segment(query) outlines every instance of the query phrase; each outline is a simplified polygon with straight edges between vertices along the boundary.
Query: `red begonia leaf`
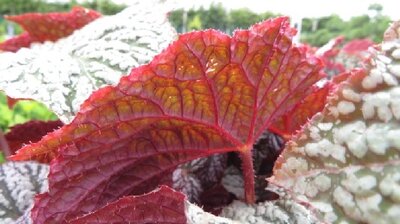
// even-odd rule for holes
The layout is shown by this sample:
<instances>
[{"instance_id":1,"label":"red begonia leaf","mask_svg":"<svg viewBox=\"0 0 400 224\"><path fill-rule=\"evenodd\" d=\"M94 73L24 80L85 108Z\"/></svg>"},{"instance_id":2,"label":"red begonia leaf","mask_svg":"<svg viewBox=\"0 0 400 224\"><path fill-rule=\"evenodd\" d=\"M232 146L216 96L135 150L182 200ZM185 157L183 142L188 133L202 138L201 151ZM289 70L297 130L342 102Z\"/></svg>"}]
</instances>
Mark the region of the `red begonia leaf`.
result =
<instances>
[{"instance_id":1,"label":"red begonia leaf","mask_svg":"<svg viewBox=\"0 0 400 224\"><path fill-rule=\"evenodd\" d=\"M122 198L99 209L94 212L74 220L69 223L74 224L80 224L95 223L99 224L120 223L156 223L161 224L163 223L186 224L185 205L185 195L166 186L161 186L160 188L150 193L139 196L127 196Z\"/></svg>"},{"instance_id":2,"label":"red begonia leaf","mask_svg":"<svg viewBox=\"0 0 400 224\"><path fill-rule=\"evenodd\" d=\"M54 13L29 13L13 16L5 16L6 19L17 23L26 31L20 35L4 42L0 44L0 50L5 51L10 51L15 52L23 47L29 47L31 43L35 42L54 41L72 34L72 32L80 28L101 16L101 14L93 10L77 6L72 9L71 12L63 13L56 12Z\"/></svg>"},{"instance_id":3,"label":"red begonia leaf","mask_svg":"<svg viewBox=\"0 0 400 224\"><path fill-rule=\"evenodd\" d=\"M13 126L9 132L5 136L10 148L12 155L25 144L28 144L32 142L36 142L40 140L44 135L57 129L64 124L59 120L55 121L41 121L34 120L21 124Z\"/></svg>"},{"instance_id":4,"label":"red begonia leaf","mask_svg":"<svg viewBox=\"0 0 400 224\"><path fill-rule=\"evenodd\" d=\"M306 58L302 51L292 46L291 38L295 33L285 16L254 25L248 30L236 31L232 38L217 31L211 30L184 34L150 63L132 70L131 74L122 78L116 87L109 86L96 91L81 106L81 110L71 123L44 137L41 141L22 148L13 159L18 160L35 159L41 161L51 161L51 168L49 176L49 191L38 198L33 209L33 219L39 222L60 222L90 212L126 194L151 190L158 184L160 177L170 173L178 165L197 158L208 156L212 154L233 151L239 152L242 158L247 202L254 202L254 176L251 151L254 143L273 121L292 108L309 93L311 86L322 77L321 62L315 58Z\"/></svg>"},{"instance_id":5,"label":"red begonia leaf","mask_svg":"<svg viewBox=\"0 0 400 224\"><path fill-rule=\"evenodd\" d=\"M358 55L363 52L365 52L367 51L369 47L373 46L375 44L372 40L368 39L354 39L345 44L342 49L345 53L352 55Z\"/></svg>"},{"instance_id":6,"label":"red begonia leaf","mask_svg":"<svg viewBox=\"0 0 400 224\"><path fill-rule=\"evenodd\" d=\"M30 36L28 32L23 32L23 33L17 36L10 39L3 41L5 42L0 43L0 51L5 51L16 52L21 48L25 47L25 48L29 47L31 43L35 42L35 40Z\"/></svg>"},{"instance_id":7,"label":"red begonia leaf","mask_svg":"<svg viewBox=\"0 0 400 224\"><path fill-rule=\"evenodd\" d=\"M302 126L314 115L322 110L325 106L327 97L333 84L332 83L328 83L321 87L313 86L312 93L305 98L301 101L291 110L278 119L276 121L269 129L274 132L282 136L286 140L290 139L292 135L299 131Z\"/></svg>"}]
</instances>

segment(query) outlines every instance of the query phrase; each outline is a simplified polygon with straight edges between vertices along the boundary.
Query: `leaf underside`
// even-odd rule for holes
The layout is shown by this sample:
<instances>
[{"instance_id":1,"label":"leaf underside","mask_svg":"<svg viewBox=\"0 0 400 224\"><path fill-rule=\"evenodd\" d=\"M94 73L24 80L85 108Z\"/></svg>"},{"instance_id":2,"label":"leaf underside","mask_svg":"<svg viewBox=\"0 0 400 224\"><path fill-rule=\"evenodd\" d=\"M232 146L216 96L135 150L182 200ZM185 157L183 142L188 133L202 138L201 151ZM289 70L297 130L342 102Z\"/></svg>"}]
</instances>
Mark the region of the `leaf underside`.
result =
<instances>
[{"instance_id":1,"label":"leaf underside","mask_svg":"<svg viewBox=\"0 0 400 224\"><path fill-rule=\"evenodd\" d=\"M295 32L290 26L286 16L254 25L248 30L236 31L232 38L214 30L188 33L181 36L149 64L132 70L130 75L122 78L116 87L109 86L96 91L82 105L80 111L71 123L44 137L41 141L22 148L12 159L17 160L35 159L44 162L51 161L51 170L49 176L49 192L39 196L32 211L32 218L38 222L57 222L61 220L69 220L92 211L124 195L142 193L153 189L159 183L159 179L169 173L179 165L188 161L213 154L234 151L240 152L247 161L252 161L251 149L255 141L275 119L291 109L308 94L312 85L322 77L320 61L314 58L307 58L298 48L291 46L291 38ZM254 192L254 176L252 164L243 167L246 184L246 192Z\"/></svg>"},{"instance_id":2,"label":"leaf underside","mask_svg":"<svg viewBox=\"0 0 400 224\"><path fill-rule=\"evenodd\" d=\"M25 32L18 36L0 43L0 51L8 51L15 52L24 47L29 47L31 44L36 42L41 43L45 41L55 41L61 38L68 36L78 29L82 27L101 16L101 14L93 10L77 6L72 9L71 12L63 13L29 13L13 16L5 16L6 20L12 21L22 26Z\"/></svg>"},{"instance_id":3,"label":"leaf underside","mask_svg":"<svg viewBox=\"0 0 400 224\"><path fill-rule=\"evenodd\" d=\"M398 223L400 212L399 188L400 184L400 162L399 158L400 144L400 83L400 23L396 22L385 34L385 40L381 45L381 52L375 51L371 52L373 56L370 60L366 70L354 70L343 83L339 85L337 90L328 101L327 105L321 115L314 117L310 124L291 142L287 146L275 165L274 172L274 177L269 181L292 192L298 200L309 204L315 208L317 214L321 221L329 223Z\"/></svg>"}]
</instances>

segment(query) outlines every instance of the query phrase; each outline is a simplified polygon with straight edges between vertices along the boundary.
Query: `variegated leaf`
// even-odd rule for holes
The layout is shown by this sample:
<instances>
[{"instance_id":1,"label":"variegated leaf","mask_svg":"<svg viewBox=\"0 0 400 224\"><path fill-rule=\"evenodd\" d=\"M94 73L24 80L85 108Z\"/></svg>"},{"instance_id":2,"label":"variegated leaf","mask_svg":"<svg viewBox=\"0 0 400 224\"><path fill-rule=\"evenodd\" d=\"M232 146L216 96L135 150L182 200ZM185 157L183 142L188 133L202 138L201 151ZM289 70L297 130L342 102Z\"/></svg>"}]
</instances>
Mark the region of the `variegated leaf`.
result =
<instances>
[{"instance_id":1,"label":"variegated leaf","mask_svg":"<svg viewBox=\"0 0 400 224\"><path fill-rule=\"evenodd\" d=\"M176 33L166 18L167 7L159 4L150 4L142 2L128 8L115 16L103 17L93 22L69 36L54 43L47 43L35 45L28 49L22 49L16 53L0 53L0 89L4 89L7 95L17 98L31 98L44 103L59 116L62 121L68 122L79 109L80 104L89 96L92 91L107 84L115 84L121 76L128 73L132 68L148 62L175 38Z\"/></svg>"},{"instance_id":2,"label":"variegated leaf","mask_svg":"<svg viewBox=\"0 0 400 224\"><path fill-rule=\"evenodd\" d=\"M273 188L272 190L279 194L281 198L278 200L261 202L256 204L250 205L240 201L235 201L231 204L223 209L221 213L218 217L204 211L195 205L186 202L186 216L189 224L246 224L316 224L318 222L312 212L308 207L297 202L288 194L279 189Z\"/></svg>"},{"instance_id":3,"label":"variegated leaf","mask_svg":"<svg viewBox=\"0 0 400 224\"><path fill-rule=\"evenodd\" d=\"M298 200L311 204L317 211L319 219L328 223L398 223L400 218L400 85L400 21L393 24L385 34L385 39L381 46L381 51L372 52L373 56L366 66L367 70L354 70L350 76L338 88L336 93L329 99L326 107L320 115L314 117L309 125L291 142L287 146L274 168L274 177L269 180L277 185L289 190L295 195Z\"/></svg>"},{"instance_id":4,"label":"variegated leaf","mask_svg":"<svg viewBox=\"0 0 400 224\"><path fill-rule=\"evenodd\" d=\"M11 224L32 207L35 194L42 193L47 190L47 183L48 165L41 164L34 162L9 162L0 166L0 223L5 224Z\"/></svg>"}]
</instances>

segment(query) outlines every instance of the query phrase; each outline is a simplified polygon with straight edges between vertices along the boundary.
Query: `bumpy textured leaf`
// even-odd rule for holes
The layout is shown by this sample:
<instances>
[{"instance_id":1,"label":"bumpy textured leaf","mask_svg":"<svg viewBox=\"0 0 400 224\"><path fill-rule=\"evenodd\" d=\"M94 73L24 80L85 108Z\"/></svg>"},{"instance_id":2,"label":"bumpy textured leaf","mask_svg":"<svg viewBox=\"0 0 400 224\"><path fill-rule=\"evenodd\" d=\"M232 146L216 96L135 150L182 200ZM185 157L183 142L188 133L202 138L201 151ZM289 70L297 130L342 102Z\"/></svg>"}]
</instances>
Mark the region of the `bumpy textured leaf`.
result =
<instances>
[{"instance_id":1,"label":"bumpy textured leaf","mask_svg":"<svg viewBox=\"0 0 400 224\"><path fill-rule=\"evenodd\" d=\"M62 121L69 122L79 109L80 104L89 96L92 91L107 84L115 84L121 76L128 73L132 67L136 67L149 61L175 38L176 34L166 18L166 7L159 5L147 6L147 1L140 4L132 6L114 16L99 18L66 38L53 43L46 43L33 46L29 49L22 49L16 53L9 52L0 54L0 74L0 89L4 89L8 96L15 98L31 98L43 103L56 113Z\"/></svg>"},{"instance_id":2,"label":"bumpy textured leaf","mask_svg":"<svg viewBox=\"0 0 400 224\"><path fill-rule=\"evenodd\" d=\"M282 17L255 25L248 30L237 31L232 38L217 31L212 30L185 34L154 59L150 64L132 70L130 75L122 78L117 86L109 86L96 91L82 104L80 112L71 123L46 136L39 142L22 148L13 159L36 159L42 161L48 161L53 158L49 178L49 192L40 196L33 210L33 217L38 222L55 222L87 213L127 193L142 193L153 189L159 182L159 178L172 171L176 166L195 159L217 153L232 151L241 152L246 189L246 200L250 202L254 200L254 177L251 150L255 141L275 119L289 110L309 92L310 88L321 76L320 61L314 58L307 59L299 50L291 45L291 38L295 32L289 25L288 18Z\"/></svg>"},{"instance_id":3,"label":"bumpy textured leaf","mask_svg":"<svg viewBox=\"0 0 400 224\"><path fill-rule=\"evenodd\" d=\"M188 224L241 224L240 222L231 220L227 218L216 216L210 213L204 211L204 210L197 206L193 204L187 202L186 205L186 211L185 209Z\"/></svg>"},{"instance_id":4,"label":"bumpy textured leaf","mask_svg":"<svg viewBox=\"0 0 400 224\"><path fill-rule=\"evenodd\" d=\"M300 102L291 110L289 111L274 123L269 129L275 133L277 133L286 139L290 139L293 134L300 130L300 128L304 125L317 113L323 110L325 106L327 97L330 91L333 86L330 82L321 87L313 86L312 93L305 98Z\"/></svg>"},{"instance_id":5,"label":"bumpy textured leaf","mask_svg":"<svg viewBox=\"0 0 400 224\"><path fill-rule=\"evenodd\" d=\"M290 195L278 189L272 189L281 195L281 199L274 201L268 201L250 205L244 203L240 201L235 201L223 209L219 218L203 211L193 204L187 203L186 210L186 214L189 224L198 224L202 223L207 224L279 224L287 224L291 223L296 224L310 224L319 223L308 207L298 203L292 199Z\"/></svg>"},{"instance_id":6,"label":"bumpy textured leaf","mask_svg":"<svg viewBox=\"0 0 400 224\"><path fill-rule=\"evenodd\" d=\"M12 224L26 211L32 207L35 194L43 192L47 190L47 181L48 167L49 166L32 162L8 162L0 166L0 223L5 224Z\"/></svg>"},{"instance_id":7,"label":"bumpy textured leaf","mask_svg":"<svg viewBox=\"0 0 400 224\"><path fill-rule=\"evenodd\" d=\"M243 202L239 201L235 201L230 205L223 209L220 215L222 216L238 222L238 223L255 224L289 224L287 223L296 224L314 224L319 223L310 210L310 209L303 205L302 205L295 201L288 195L281 192L281 198L278 200L261 202L253 205L249 205Z\"/></svg>"},{"instance_id":8,"label":"bumpy textured leaf","mask_svg":"<svg viewBox=\"0 0 400 224\"><path fill-rule=\"evenodd\" d=\"M96 11L77 6L72 9L71 12L65 13L29 13L13 16L5 16L6 19L17 23L26 31L20 35L4 42L0 44L0 51L10 51L15 52L24 47L29 47L32 43L39 42L41 43L45 41L55 41L63 37L69 36L73 31L77 30L101 16L101 14Z\"/></svg>"},{"instance_id":9,"label":"bumpy textured leaf","mask_svg":"<svg viewBox=\"0 0 400 224\"><path fill-rule=\"evenodd\" d=\"M41 121L33 120L28 122L21 124L13 126L10 130L5 136L6 139L9 145L10 149L13 154L25 144L27 144L38 141L44 136L48 133L53 131L57 129L64 124L59 120L55 121Z\"/></svg>"},{"instance_id":10,"label":"bumpy textured leaf","mask_svg":"<svg viewBox=\"0 0 400 224\"><path fill-rule=\"evenodd\" d=\"M166 186L161 186L160 188L150 193L139 196L130 196L124 197L97 210L97 211L74 220L68 223L75 224L95 223L99 224L120 223L163 223L186 224L185 205L185 195L181 193L177 192Z\"/></svg>"},{"instance_id":11,"label":"bumpy textured leaf","mask_svg":"<svg viewBox=\"0 0 400 224\"><path fill-rule=\"evenodd\" d=\"M331 98L321 115L314 117L303 133L299 134L293 142L289 143L275 166L274 176L271 180L274 184L289 189L298 200L307 202L317 209L319 218L324 221L330 223L398 223L400 212L399 188L400 184L400 163L399 159L400 141L400 85L400 23L395 23L386 34L385 41L381 44L382 52L375 52L366 70L354 70L350 77L339 86L337 91Z\"/></svg>"}]
</instances>

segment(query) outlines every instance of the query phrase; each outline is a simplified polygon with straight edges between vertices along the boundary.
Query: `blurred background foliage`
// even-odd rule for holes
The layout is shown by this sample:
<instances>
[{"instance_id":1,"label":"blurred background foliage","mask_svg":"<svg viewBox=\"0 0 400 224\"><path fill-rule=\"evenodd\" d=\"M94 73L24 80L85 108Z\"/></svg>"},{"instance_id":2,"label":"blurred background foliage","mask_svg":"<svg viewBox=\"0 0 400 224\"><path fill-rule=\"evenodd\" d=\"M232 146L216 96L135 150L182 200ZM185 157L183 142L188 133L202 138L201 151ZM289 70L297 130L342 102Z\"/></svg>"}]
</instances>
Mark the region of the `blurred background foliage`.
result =
<instances>
[{"instance_id":1,"label":"blurred background foliage","mask_svg":"<svg viewBox=\"0 0 400 224\"><path fill-rule=\"evenodd\" d=\"M18 101L12 108L9 108L5 94L2 92L0 92L0 127L2 131L7 132L10 127L19 124L24 123L30 120L56 120L58 119L56 115L47 109L47 107L42 104L35 101L23 100Z\"/></svg>"},{"instance_id":2,"label":"blurred background foliage","mask_svg":"<svg viewBox=\"0 0 400 224\"><path fill-rule=\"evenodd\" d=\"M369 38L376 42L380 42L383 33L391 20L389 17L382 15L383 6L379 4L373 4L369 6L368 14L352 17L350 20L346 21L335 15L317 18L304 18L302 22L301 33L301 40L314 46L321 46L326 43L331 39L339 35L343 35L348 40L359 38ZM214 4L207 8L202 8L186 10L180 9L171 12L169 16L171 22L180 33L195 30L211 28L218 29L231 34L236 28L248 28L250 25L268 18L277 16L279 15L271 12L266 12L259 14L253 12L245 8L241 9L227 10L220 4ZM3 15L12 14L19 14L29 12L69 11L73 6L78 4L76 0L61 2L54 1L48 2L44 0L0 0L0 40L3 39L7 31L7 22L3 19ZM126 5L117 4L109 0L90 0L81 2L84 7L95 9L106 15L112 15L124 9ZM14 24L15 33L19 34L22 30Z\"/></svg>"}]
</instances>

